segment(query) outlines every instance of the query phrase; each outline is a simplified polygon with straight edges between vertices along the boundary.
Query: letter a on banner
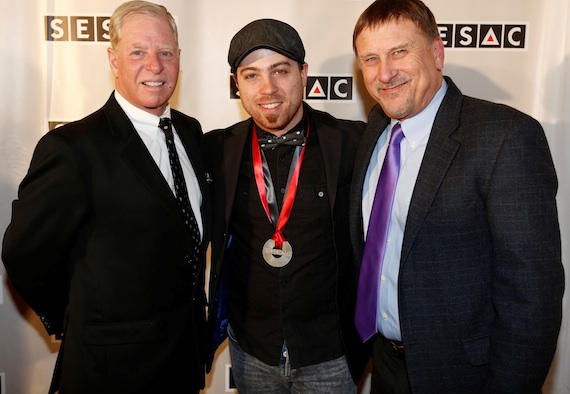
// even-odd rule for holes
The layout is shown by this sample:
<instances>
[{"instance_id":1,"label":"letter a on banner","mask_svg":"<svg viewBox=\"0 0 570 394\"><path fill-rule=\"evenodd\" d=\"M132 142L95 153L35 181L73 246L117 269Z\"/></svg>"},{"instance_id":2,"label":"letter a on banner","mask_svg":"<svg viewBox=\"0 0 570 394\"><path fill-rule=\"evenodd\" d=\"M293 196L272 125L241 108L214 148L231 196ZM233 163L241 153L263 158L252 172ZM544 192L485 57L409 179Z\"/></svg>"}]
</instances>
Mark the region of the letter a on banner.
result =
<instances>
[{"instance_id":1,"label":"letter a on banner","mask_svg":"<svg viewBox=\"0 0 570 394\"><path fill-rule=\"evenodd\" d=\"M326 92L323 88L318 78L317 78L308 93L308 97L313 98L325 98L327 97Z\"/></svg>"},{"instance_id":2,"label":"letter a on banner","mask_svg":"<svg viewBox=\"0 0 570 394\"><path fill-rule=\"evenodd\" d=\"M488 31L481 42L481 46L500 46L500 43L493 29L491 28L490 27Z\"/></svg>"}]
</instances>

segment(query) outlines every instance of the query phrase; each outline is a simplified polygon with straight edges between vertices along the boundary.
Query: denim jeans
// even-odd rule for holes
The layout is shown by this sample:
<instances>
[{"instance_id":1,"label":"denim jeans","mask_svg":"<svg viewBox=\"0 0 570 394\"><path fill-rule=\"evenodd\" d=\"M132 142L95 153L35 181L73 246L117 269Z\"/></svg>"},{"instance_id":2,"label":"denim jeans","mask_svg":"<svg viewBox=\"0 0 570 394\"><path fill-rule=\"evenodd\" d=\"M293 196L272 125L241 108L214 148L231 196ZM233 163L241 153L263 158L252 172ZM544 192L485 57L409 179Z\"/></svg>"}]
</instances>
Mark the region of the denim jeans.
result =
<instances>
[{"instance_id":1,"label":"denim jeans","mask_svg":"<svg viewBox=\"0 0 570 394\"><path fill-rule=\"evenodd\" d=\"M332 360L291 370L290 361L285 343L283 347L279 366L271 366L264 363L244 351L236 340L232 330L228 326L229 345L234 381L240 394L314 394L318 393L329 394L356 394L356 386L352 379L345 356Z\"/></svg>"}]
</instances>

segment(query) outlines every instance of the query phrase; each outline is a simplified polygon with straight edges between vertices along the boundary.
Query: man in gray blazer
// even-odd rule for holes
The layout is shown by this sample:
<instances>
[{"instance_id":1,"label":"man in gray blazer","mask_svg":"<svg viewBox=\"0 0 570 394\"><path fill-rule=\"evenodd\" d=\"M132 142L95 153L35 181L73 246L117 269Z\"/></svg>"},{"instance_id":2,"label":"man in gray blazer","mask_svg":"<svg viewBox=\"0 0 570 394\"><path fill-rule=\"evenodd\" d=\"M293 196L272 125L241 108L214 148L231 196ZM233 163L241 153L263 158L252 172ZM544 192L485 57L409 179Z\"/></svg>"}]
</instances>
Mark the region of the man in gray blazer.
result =
<instances>
[{"instance_id":1,"label":"man in gray blazer","mask_svg":"<svg viewBox=\"0 0 570 394\"><path fill-rule=\"evenodd\" d=\"M369 121L357 154L351 197L351 235L357 261L359 280L355 321L362 339L374 343L372 389L373 393L539 393L555 352L560 325L564 281L556 203L557 179L544 133L538 121L512 108L464 96L450 78L443 77L444 49L433 13L419 0L377 0L363 12L356 24L352 42L368 93L378 102L369 115Z\"/></svg>"},{"instance_id":2,"label":"man in gray blazer","mask_svg":"<svg viewBox=\"0 0 570 394\"><path fill-rule=\"evenodd\" d=\"M27 175L20 187L18 199L14 202L12 219L4 238L2 258L14 287L41 318L50 334L64 334L50 392L72 393L197 393L204 384L204 337L205 333L204 254L209 229L208 204L199 150L202 134L199 122L171 108L168 102L176 86L180 60L176 25L172 16L163 6L134 0L118 7L110 21L111 48L107 51L116 89L103 107L87 117L49 132L38 143ZM170 118L174 129L172 134L186 188L175 189L177 171L171 170L166 137L158 123ZM189 204L198 228L186 223L179 200L187 188Z\"/></svg>"}]
</instances>

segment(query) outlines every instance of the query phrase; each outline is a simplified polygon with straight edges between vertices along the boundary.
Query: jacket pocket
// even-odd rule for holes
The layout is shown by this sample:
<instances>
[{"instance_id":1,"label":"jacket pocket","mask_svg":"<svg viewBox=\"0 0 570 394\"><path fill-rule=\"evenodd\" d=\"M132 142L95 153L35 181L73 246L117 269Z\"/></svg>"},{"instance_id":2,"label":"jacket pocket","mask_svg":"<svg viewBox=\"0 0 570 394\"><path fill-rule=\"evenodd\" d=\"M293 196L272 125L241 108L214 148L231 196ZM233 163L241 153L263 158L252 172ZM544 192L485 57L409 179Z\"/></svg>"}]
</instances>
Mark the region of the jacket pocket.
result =
<instances>
[{"instance_id":1,"label":"jacket pocket","mask_svg":"<svg viewBox=\"0 0 570 394\"><path fill-rule=\"evenodd\" d=\"M114 345L136 343L152 341L156 339L158 335L157 324L155 320L142 320L144 321L120 322L98 323L88 323L85 328L83 336L84 343L91 345Z\"/></svg>"},{"instance_id":2,"label":"jacket pocket","mask_svg":"<svg viewBox=\"0 0 570 394\"><path fill-rule=\"evenodd\" d=\"M463 346L469 362L474 366L484 365L489 363L490 341L490 336L480 336L478 337L470 338L462 340Z\"/></svg>"}]
</instances>

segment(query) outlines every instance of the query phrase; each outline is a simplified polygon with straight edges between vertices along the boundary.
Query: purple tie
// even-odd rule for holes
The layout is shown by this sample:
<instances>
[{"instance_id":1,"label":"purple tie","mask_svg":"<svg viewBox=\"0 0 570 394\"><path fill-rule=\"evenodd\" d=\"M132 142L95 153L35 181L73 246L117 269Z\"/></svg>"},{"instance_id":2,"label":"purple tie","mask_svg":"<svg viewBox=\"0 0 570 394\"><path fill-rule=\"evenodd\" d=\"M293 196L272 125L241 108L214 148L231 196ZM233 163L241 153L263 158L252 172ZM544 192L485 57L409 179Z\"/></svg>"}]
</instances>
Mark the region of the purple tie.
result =
<instances>
[{"instance_id":1,"label":"purple tie","mask_svg":"<svg viewBox=\"0 0 570 394\"><path fill-rule=\"evenodd\" d=\"M399 122L393 126L390 140L377 186L370 217L367 235L362 258L358 287L355 316L355 325L364 343L377 333L377 306L380 277L385 250L392 206L399 173L400 161L400 143L404 135Z\"/></svg>"}]
</instances>

